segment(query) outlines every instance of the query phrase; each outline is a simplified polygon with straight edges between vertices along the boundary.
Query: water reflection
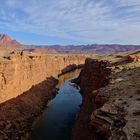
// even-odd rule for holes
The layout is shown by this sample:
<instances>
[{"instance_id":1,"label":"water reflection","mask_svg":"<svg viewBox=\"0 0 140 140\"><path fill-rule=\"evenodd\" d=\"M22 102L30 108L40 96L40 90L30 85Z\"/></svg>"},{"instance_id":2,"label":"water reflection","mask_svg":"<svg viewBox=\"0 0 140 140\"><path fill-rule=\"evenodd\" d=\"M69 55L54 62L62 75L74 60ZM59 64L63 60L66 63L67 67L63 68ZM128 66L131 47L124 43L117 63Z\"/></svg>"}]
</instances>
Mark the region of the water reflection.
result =
<instances>
[{"instance_id":1,"label":"water reflection","mask_svg":"<svg viewBox=\"0 0 140 140\"><path fill-rule=\"evenodd\" d=\"M59 87L58 95L53 100L49 102L48 107L43 114L33 135L31 139L34 140L70 140L71 138L71 132L72 128L76 115L80 108L79 107L82 101L82 98L80 94L79 93L78 89L74 88L70 83L70 77L75 76L79 73L80 70L72 73L66 74L65 75L60 77L59 79L60 81L58 85Z\"/></svg>"},{"instance_id":2,"label":"water reflection","mask_svg":"<svg viewBox=\"0 0 140 140\"><path fill-rule=\"evenodd\" d=\"M76 77L77 76L78 76L81 70L82 69L77 69L74 71L70 72L63 75L58 78L59 82L57 86L58 87L60 87L64 80L65 80Z\"/></svg>"}]
</instances>

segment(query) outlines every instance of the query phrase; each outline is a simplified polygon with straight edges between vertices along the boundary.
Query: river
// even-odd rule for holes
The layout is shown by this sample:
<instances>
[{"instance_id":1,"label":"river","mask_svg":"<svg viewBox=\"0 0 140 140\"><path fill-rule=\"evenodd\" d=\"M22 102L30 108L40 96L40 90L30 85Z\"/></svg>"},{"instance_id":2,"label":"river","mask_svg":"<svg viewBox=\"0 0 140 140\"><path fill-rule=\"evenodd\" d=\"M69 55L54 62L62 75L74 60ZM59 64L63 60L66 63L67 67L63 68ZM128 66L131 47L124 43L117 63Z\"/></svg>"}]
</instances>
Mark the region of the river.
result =
<instances>
[{"instance_id":1,"label":"river","mask_svg":"<svg viewBox=\"0 0 140 140\"><path fill-rule=\"evenodd\" d=\"M71 140L72 127L73 127L76 117L77 112L80 110L80 107L79 107L82 102L82 98L80 94L78 89L73 86L73 84L69 81L73 78L79 73L79 71L75 71L68 74L62 75L64 76L59 77L59 85L58 83L59 90L57 95L54 99L49 102L46 108L46 109L40 118L31 137L31 140Z\"/></svg>"}]
</instances>

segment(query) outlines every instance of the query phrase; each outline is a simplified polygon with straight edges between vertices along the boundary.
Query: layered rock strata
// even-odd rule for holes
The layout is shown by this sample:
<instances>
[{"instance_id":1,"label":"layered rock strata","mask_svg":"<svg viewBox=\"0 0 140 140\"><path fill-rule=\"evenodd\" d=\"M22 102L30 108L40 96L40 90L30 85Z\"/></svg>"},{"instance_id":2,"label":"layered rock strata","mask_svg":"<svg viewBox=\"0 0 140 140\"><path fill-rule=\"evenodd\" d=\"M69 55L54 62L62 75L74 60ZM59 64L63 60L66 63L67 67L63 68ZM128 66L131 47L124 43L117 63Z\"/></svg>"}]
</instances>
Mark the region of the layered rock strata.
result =
<instances>
[{"instance_id":1,"label":"layered rock strata","mask_svg":"<svg viewBox=\"0 0 140 140\"><path fill-rule=\"evenodd\" d=\"M68 66L73 64L78 65L84 63L85 59L85 56L81 55L70 55L62 54L64 55L58 54L49 54L45 55L41 54L32 54L34 53L29 54L28 52L13 52L7 57L2 61L0 61L0 103L1 103L10 99L16 97L21 94L25 91L29 90L32 86L37 84L45 80L46 78L47 77L52 76L57 77L57 75L61 73L61 70Z\"/></svg>"},{"instance_id":2,"label":"layered rock strata","mask_svg":"<svg viewBox=\"0 0 140 140\"><path fill-rule=\"evenodd\" d=\"M90 125L90 118L93 111L96 107L95 103L95 99L96 93L92 92L108 84L109 79L108 75L109 77L110 72L111 72L109 68L106 68L108 64L108 62L106 61L101 61L89 59L86 59L84 67L81 72L79 77L77 78L75 82L79 85L81 89L81 93L83 97L83 102L81 106L81 110L78 115L77 118L75 126L73 130L73 140L93 140L96 138L95 131L91 132L92 130L92 125Z\"/></svg>"},{"instance_id":3,"label":"layered rock strata","mask_svg":"<svg viewBox=\"0 0 140 140\"><path fill-rule=\"evenodd\" d=\"M89 59L86 60L85 65L79 76L75 81L81 88L81 93L83 97L83 103L81 106L81 110L77 116L77 120L75 126L73 130L73 140L132 140L139 140L140 138L140 97L139 92L140 94L140 64L138 59L130 59L129 55L120 54L119 57L115 58L118 61L114 61L114 58L107 59L113 62L109 66L111 67L107 67L107 62L100 61ZM136 53L138 57L139 52ZM139 58L134 56L133 56L133 58Z\"/></svg>"},{"instance_id":4,"label":"layered rock strata","mask_svg":"<svg viewBox=\"0 0 140 140\"><path fill-rule=\"evenodd\" d=\"M57 94L57 90L55 87L57 83L57 80L51 77L45 80L37 85L33 86L32 87L32 88L25 92L21 95L8 101L4 103L0 104L0 140L22 140L27 138L26 134L32 130L32 124L35 118L41 114L43 109L47 107L46 106L47 102L53 98Z\"/></svg>"},{"instance_id":5,"label":"layered rock strata","mask_svg":"<svg viewBox=\"0 0 140 140\"><path fill-rule=\"evenodd\" d=\"M49 76L57 77L58 73L59 74L63 72L60 70L67 68L68 64L69 65L73 66L83 64L86 57L82 55L78 55L56 54L51 54L31 53L23 51L19 52L16 51L2 56L2 58L0 61L0 118L0 140L17 140L21 140L26 138L26 134L31 131L33 122L35 118L41 114L43 109L46 107L47 102L55 96L57 92L56 86L57 80ZM72 70L70 66L68 72Z\"/></svg>"}]
</instances>

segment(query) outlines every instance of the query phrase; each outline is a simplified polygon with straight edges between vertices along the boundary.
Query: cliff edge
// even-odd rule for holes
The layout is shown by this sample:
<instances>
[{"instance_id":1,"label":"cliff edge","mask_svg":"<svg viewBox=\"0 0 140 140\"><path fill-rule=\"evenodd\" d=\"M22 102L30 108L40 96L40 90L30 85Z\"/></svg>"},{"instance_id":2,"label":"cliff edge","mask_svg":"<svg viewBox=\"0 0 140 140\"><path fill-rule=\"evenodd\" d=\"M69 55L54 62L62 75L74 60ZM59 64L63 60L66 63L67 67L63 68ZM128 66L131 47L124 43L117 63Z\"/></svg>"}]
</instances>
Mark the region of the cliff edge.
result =
<instances>
[{"instance_id":1,"label":"cliff edge","mask_svg":"<svg viewBox=\"0 0 140 140\"><path fill-rule=\"evenodd\" d=\"M24 92L28 90L34 85L38 84L46 79L46 77L51 77L49 76L57 77L58 74L61 74L63 69L70 65L79 65L84 63L86 56L85 56L81 54L77 55L69 54L70 55L64 54L48 54L32 53L24 51L15 51L8 54L1 59L0 60L0 103L1 103L22 94Z\"/></svg>"},{"instance_id":2,"label":"cliff edge","mask_svg":"<svg viewBox=\"0 0 140 140\"><path fill-rule=\"evenodd\" d=\"M112 55L108 56L105 58L109 63L101 61L89 59L85 60L85 65L79 77L75 81L81 88L81 93L83 96L83 103L81 107L81 111L79 112L75 126L73 130L73 140L132 140L136 140L140 139L140 80L140 54L139 50L134 52L129 52Z\"/></svg>"}]
</instances>

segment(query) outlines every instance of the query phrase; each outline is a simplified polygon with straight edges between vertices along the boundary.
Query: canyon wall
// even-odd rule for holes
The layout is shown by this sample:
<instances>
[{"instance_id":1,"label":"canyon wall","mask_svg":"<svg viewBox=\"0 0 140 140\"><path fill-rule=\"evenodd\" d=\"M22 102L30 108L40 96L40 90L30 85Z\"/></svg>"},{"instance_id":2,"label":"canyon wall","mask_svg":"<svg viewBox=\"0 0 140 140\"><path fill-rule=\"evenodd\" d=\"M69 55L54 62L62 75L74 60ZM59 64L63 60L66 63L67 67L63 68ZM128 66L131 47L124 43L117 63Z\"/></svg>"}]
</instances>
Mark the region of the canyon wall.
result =
<instances>
[{"instance_id":1,"label":"canyon wall","mask_svg":"<svg viewBox=\"0 0 140 140\"><path fill-rule=\"evenodd\" d=\"M80 65L78 64L83 64L85 60L85 56L83 55L79 55L55 54L49 54L45 55L41 54L29 54L25 52L13 52L10 56L1 61L0 62L0 103L1 103L12 98L17 96L21 94L25 91L29 90L32 86L37 84L47 79L45 78L48 77L52 76L56 77L59 73L60 74L62 69L63 69L69 65L73 64Z\"/></svg>"},{"instance_id":2,"label":"canyon wall","mask_svg":"<svg viewBox=\"0 0 140 140\"><path fill-rule=\"evenodd\" d=\"M117 54L113 56L109 56L109 57L105 59L109 61L102 61L90 59L86 59L84 67L81 72L79 77L73 81L81 87L81 93L83 97L83 102L81 106L81 109L77 116L76 123L73 129L73 140L132 140L140 140L140 60L139 62L140 54L140 50L135 52L129 52Z\"/></svg>"},{"instance_id":3,"label":"canyon wall","mask_svg":"<svg viewBox=\"0 0 140 140\"><path fill-rule=\"evenodd\" d=\"M45 80L34 86L27 91L15 98L13 98L5 102L0 104L0 140L24 140L28 139L28 135L31 133L34 128L33 123L37 118L37 117L41 115L43 110L45 109L48 102L56 96L57 92L58 89L55 88L58 82L59 81L52 77L50 77Z\"/></svg>"},{"instance_id":4,"label":"canyon wall","mask_svg":"<svg viewBox=\"0 0 140 140\"><path fill-rule=\"evenodd\" d=\"M111 72L109 68L106 68L108 64L108 62L106 61L101 61L95 60L88 58L90 59L86 59L84 67L81 72L78 78L75 80L73 81L75 82L79 85L81 89L80 91L83 97L83 101L80 112L78 114L75 126L73 130L73 140L97 140L96 137L98 137L97 132L96 134L94 130L92 130L92 125L90 125L90 118L93 111L96 107L95 102L96 90L108 84L109 80L109 76L110 72ZM106 135L105 135L100 139L105 139Z\"/></svg>"}]
</instances>

